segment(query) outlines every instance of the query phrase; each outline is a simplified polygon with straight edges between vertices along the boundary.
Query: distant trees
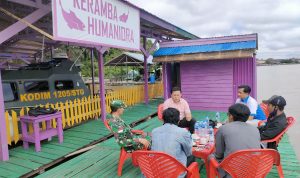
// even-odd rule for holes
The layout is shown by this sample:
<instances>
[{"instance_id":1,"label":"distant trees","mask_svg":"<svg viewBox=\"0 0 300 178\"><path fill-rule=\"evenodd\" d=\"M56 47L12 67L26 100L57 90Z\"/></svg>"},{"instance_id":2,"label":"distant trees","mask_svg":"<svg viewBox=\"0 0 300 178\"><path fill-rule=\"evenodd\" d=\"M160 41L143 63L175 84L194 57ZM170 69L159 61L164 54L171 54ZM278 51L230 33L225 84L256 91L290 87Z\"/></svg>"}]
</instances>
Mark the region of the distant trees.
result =
<instances>
[{"instance_id":1,"label":"distant trees","mask_svg":"<svg viewBox=\"0 0 300 178\"><path fill-rule=\"evenodd\" d=\"M66 52L71 60L75 61L79 56L79 58L78 62L82 63L81 70L81 74L85 77L91 77L92 75L91 54L91 50L89 49L84 48L75 46L71 46L63 45L56 49L56 52ZM126 74L127 70L121 67L105 67L105 77L118 76L122 76ZM118 49L114 48L110 48L104 55L104 63L105 63L122 54L125 50ZM95 49L94 52L94 74L97 78L98 74L98 53ZM147 40L146 46L147 50L151 48L153 43L151 40ZM132 67L128 67L128 71L129 71L133 68ZM142 44L142 38L141 40L141 46Z\"/></svg>"},{"instance_id":2,"label":"distant trees","mask_svg":"<svg viewBox=\"0 0 300 178\"><path fill-rule=\"evenodd\" d=\"M300 59L293 58L289 59L279 59L267 58L269 59L265 60L265 64L298 64Z\"/></svg>"},{"instance_id":3,"label":"distant trees","mask_svg":"<svg viewBox=\"0 0 300 178\"><path fill-rule=\"evenodd\" d=\"M298 63L300 62L296 59L285 59L287 60L282 60L279 62L286 64Z\"/></svg>"}]
</instances>

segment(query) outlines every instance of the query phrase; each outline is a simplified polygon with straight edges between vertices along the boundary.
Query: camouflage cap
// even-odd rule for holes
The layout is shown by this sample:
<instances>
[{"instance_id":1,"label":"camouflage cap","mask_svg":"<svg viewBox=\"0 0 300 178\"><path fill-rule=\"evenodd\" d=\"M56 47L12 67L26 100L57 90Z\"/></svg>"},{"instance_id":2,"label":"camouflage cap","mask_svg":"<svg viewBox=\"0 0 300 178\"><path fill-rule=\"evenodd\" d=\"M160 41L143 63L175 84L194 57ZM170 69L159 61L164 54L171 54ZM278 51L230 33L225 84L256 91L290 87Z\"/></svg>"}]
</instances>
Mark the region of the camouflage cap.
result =
<instances>
[{"instance_id":1,"label":"camouflage cap","mask_svg":"<svg viewBox=\"0 0 300 178\"><path fill-rule=\"evenodd\" d=\"M122 108L126 108L127 107L123 101L121 100L113 100L110 105L110 107L117 108L117 109Z\"/></svg>"}]
</instances>

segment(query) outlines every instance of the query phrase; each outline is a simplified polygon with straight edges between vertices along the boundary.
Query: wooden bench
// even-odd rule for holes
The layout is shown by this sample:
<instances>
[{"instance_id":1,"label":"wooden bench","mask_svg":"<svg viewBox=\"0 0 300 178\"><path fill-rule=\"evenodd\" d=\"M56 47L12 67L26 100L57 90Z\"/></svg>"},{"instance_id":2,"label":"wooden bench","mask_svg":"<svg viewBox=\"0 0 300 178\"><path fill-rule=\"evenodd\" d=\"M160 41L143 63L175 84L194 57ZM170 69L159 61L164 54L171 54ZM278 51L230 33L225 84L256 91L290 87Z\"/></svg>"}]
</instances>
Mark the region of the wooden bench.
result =
<instances>
[{"instance_id":1,"label":"wooden bench","mask_svg":"<svg viewBox=\"0 0 300 178\"><path fill-rule=\"evenodd\" d=\"M34 143L35 143L35 151L37 152L41 151L41 148L40 141L46 139L51 139L53 135L54 136L58 135L59 144L63 142L63 138L62 119L62 114L61 112L57 112L53 114L44 115L40 115L36 117L27 115L23 116L20 117L21 126L23 139L23 145L24 149L28 149L29 147L29 142ZM33 133L29 134L27 130L27 125L29 124L33 124ZM46 121L46 130L41 130L39 126L39 123L43 123L41 122ZM51 123L51 119L55 119L57 124L56 128L52 128Z\"/></svg>"}]
</instances>

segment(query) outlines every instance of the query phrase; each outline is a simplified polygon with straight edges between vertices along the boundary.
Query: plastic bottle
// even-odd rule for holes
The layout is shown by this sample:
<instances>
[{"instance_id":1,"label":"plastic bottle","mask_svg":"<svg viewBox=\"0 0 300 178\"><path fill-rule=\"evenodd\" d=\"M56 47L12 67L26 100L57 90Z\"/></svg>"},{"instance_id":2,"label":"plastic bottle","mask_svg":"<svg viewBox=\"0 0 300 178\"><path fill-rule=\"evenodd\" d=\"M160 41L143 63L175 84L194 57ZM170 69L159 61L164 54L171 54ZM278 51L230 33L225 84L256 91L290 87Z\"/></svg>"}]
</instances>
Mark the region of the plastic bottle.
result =
<instances>
[{"instance_id":1,"label":"plastic bottle","mask_svg":"<svg viewBox=\"0 0 300 178\"><path fill-rule=\"evenodd\" d=\"M194 129L195 129L195 133L198 137L200 134L200 124L198 120L195 124Z\"/></svg>"},{"instance_id":2,"label":"plastic bottle","mask_svg":"<svg viewBox=\"0 0 300 178\"><path fill-rule=\"evenodd\" d=\"M209 143L213 144L215 140L214 135L214 131L212 127L210 125L209 130Z\"/></svg>"},{"instance_id":3,"label":"plastic bottle","mask_svg":"<svg viewBox=\"0 0 300 178\"><path fill-rule=\"evenodd\" d=\"M209 130L209 118L207 115L205 120L204 127L204 132L205 136L207 136L208 137L209 132L208 134Z\"/></svg>"},{"instance_id":4,"label":"plastic bottle","mask_svg":"<svg viewBox=\"0 0 300 178\"><path fill-rule=\"evenodd\" d=\"M205 120L206 122L205 128L206 127L208 130L209 126L209 117L207 115Z\"/></svg>"},{"instance_id":5,"label":"plastic bottle","mask_svg":"<svg viewBox=\"0 0 300 178\"><path fill-rule=\"evenodd\" d=\"M221 113L217 112L215 117L218 124L219 122L220 124L220 114Z\"/></svg>"}]
</instances>

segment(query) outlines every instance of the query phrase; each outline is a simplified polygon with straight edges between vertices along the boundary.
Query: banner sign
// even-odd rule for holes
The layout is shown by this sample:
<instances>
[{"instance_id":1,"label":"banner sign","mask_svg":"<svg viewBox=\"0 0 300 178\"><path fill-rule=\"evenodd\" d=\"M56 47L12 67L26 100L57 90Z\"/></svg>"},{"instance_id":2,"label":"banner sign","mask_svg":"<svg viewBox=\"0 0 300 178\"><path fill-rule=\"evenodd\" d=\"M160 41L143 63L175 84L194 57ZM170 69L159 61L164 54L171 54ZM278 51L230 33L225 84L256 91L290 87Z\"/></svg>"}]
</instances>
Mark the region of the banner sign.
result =
<instances>
[{"instance_id":1,"label":"banner sign","mask_svg":"<svg viewBox=\"0 0 300 178\"><path fill-rule=\"evenodd\" d=\"M140 50L140 19L139 10L119 0L52 0L53 30L54 40L81 43L92 45L104 46L134 50Z\"/></svg>"}]
</instances>

